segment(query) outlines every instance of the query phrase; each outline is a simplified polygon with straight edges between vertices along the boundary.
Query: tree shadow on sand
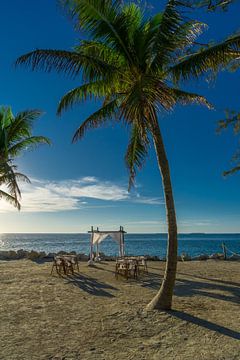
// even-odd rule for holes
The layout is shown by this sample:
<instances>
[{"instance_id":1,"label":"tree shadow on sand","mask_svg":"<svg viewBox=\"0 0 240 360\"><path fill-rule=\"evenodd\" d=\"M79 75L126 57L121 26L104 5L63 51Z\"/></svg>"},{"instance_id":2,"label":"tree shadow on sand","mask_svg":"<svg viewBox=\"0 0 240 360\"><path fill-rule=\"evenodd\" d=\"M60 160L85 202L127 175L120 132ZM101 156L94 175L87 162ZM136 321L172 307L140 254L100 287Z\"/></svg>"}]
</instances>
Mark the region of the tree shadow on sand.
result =
<instances>
[{"instance_id":1,"label":"tree shadow on sand","mask_svg":"<svg viewBox=\"0 0 240 360\"><path fill-rule=\"evenodd\" d=\"M199 276L200 281L196 281L195 279L191 279L181 278L177 276L176 286L175 287L174 294L180 297L184 296L189 297L196 295L203 296L219 300L221 300L239 304L240 298L240 289L236 286L231 284L231 282L216 281L215 279L205 279ZM161 284L162 276L155 273L149 273L142 277L139 278L139 282L141 286L153 289L158 290ZM189 275L187 276L192 277L196 278L196 276ZM207 281L202 281L203 279Z\"/></svg>"},{"instance_id":2,"label":"tree shadow on sand","mask_svg":"<svg viewBox=\"0 0 240 360\"><path fill-rule=\"evenodd\" d=\"M114 291L118 290L118 289L108 284L106 284L88 276L80 274L76 274L67 277L66 280L67 283L77 287L86 292L90 294L95 296L99 296L112 298L116 297L108 290L114 290Z\"/></svg>"},{"instance_id":3,"label":"tree shadow on sand","mask_svg":"<svg viewBox=\"0 0 240 360\"><path fill-rule=\"evenodd\" d=\"M235 286L216 283L214 280L206 281L198 281L177 277L177 284L175 290L175 295L180 296L191 296L196 295L208 297L219 300L235 303L239 305L240 297L240 289Z\"/></svg>"},{"instance_id":4,"label":"tree shadow on sand","mask_svg":"<svg viewBox=\"0 0 240 360\"><path fill-rule=\"evenodd\" d=\"M207 320L202 319L181 311L173 310L175 311L168 312L170 315L177 318L207 329L218 333L235 339L240 340L240 333L238 332L225 327L214 323Z\"/></svg>"},{"instance_id":5,"label":"tree shadow on sand","mask_svg":"<svg viewBox=\"0 0 240 360\"><path fill-rule=\"evenodd\" d=\"M191 277L204 280L208 280L209 281L218 283L223 284L236 286L240 287L240 283L238 283L231 281L221 280L217 278L213 278L205 277L198 275L189 274L189 273L178 272L178 275L182 275Z\"/></svg>"},{"instance_id":6,"label":"tree shadow on sand","mask_svg":"<svg viewBox=\"0 0 240 360\"><path fill-rule=\"evenodd\" d=\"M205 296L219 300L230 301L234 303L239 304L240 295L240 291L239 287L235 286L230 282L207 278L199 277L200 280L208 280L206 281L197 281L189 279L181 279L178 275L174 293L178 296L183 297L181 296L190 297L196 295L201 296ZM173 310L175 311L166 311L172 316L196 325L229 337L235 339L240 340L240 333L223 326L217 324L181 311ZM163 277L155 273L148 273L143 277L139 278L139 286L146 287L157 290L159 289L162 278ZM198 276L193 276L189 274L180 274L182 275L186 275L190 277L198 278ZM224 294L223 292L227 292L229 294Z\"/></svg>"}]
</instances>

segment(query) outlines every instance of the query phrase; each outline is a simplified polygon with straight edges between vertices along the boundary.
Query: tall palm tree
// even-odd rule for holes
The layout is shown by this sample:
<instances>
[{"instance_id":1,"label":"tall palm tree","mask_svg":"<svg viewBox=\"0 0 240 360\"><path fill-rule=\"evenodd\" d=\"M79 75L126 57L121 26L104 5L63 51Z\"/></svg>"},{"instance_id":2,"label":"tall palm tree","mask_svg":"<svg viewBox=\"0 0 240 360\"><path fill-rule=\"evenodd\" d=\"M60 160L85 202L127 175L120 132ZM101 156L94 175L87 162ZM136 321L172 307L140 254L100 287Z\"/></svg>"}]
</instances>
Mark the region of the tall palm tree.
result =
<instances>
[{"instance_id":1,"label":"tall palm tree","mask_svg":"<svg viewBox=\"0 0 240 360\"><path fill-rule=\"evenodd\" d=\"M205 27L203 23L185 18L181 12L180 1L169 0L164 11L149 18L134 2L124 6L123 1L103 0L61 0L74 21L77 30L85 31L89 40L83 40L72 51L56 50L36 50L22 56L17 60L17 64L25 64L35 70L40 69L48 72L54 70L74 77L78 76L82 84L62 97L58 107L58 114L79 102L84 102L87 98L104 100L102 106L81 123L72 140L77 141L82 138L88 129L97 128L111 121L115 122L123 121L130 129L130 139L125 158L130 174L129 186L133 184L136 173L143 166L151 141L153 141L163 184L165 198L168 229L168 243L166 268L160 290L148 306L148 308L170 309L172 305L172 298L177 266L177 226L170 172L159 123L161 111L172 109L176 103L186 104L197 103L211 107L204 97L181 90L176 84L181 80L200 76L210 70L217 71L236 57L236 49L240 44L240 37L231 37L227 42L203 48L198 46L195 41Z\"/></svg>"},{"instance_id":2,"label":"tall palm tree","mask_svg":"<svg viewBox=\"0 0 240 360\"><path fill-rule=\"evenodd\" d=\"M34 122L41 114L41 112L37 110L28 110L19 113L14 117L10 107L1 107L0 110L0 186L5 188L0 188L0 199L2 198L11 203L20 210L20 204L21 192L18 185L18 180L30 182L27 176L18 172L17 166L12 163L18 155L19 156L24 150L28 150L41 144L50 144L50 140L42 136L32 136L32 127Z\"/></svg>"}]
</instances>

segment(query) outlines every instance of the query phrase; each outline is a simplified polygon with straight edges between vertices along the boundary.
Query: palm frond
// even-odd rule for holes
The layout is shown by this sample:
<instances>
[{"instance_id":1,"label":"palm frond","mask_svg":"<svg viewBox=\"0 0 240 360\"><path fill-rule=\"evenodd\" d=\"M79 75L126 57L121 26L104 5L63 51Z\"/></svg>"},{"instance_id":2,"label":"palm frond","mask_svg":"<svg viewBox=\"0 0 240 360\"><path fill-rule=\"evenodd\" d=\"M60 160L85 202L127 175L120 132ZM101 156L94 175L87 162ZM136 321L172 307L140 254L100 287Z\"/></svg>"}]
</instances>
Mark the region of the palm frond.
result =
<instances>
[{"instance_id":1,"label":"palm frond","mask_svg":"<svg viewBox=\"0 0 240 360\"><path fill-rule=\"evenodd\" d=\"M103 106L98 110L88 117L80 126L75 133L72 141L75 142L79 140L84 136L86 131L90 129L97 128L107 123L108 121L115 120L117 121L119 118L119 106L118 99L115 99Z\"/></svg>"},{"instance_id":2,"label":"palm frond","mask_svg":"<svg viewBox=\"0 0 240 360\"><path fill-rule=\"evenodd\" d=\"M118 67L120 63L121 65L125 60L125 59L121 54L104 42L100 41L90 40L81 40L80 45L74 46L74 50L88 56L99 59L99 61L101 61L110 65Z\"/></svg>"},{"instance_id":3,"label":"palm frond","mask_svg":"<svg viewBox=\"0 0 240 360\"><path fill-rule=\"evenodd\" d=\"M156 107L157 112L160 112L162 109L166 111L170 110L174 106L176 102L175 98L172 93L171 89L160 80L158 78L151 76L144 76L138 80L140 81L135 81L125 94L124 99L122 103L122 114L124 119L129 123L133 123L137 119L142 122L145 121L145 126L148 127L148 120L152 115L152 107Z\"/></svg>"},{"instance_id":4,"label":"palm frond","mask_svg":"<svg viewBox=\"0 0 240 360\"><path fill-rule=\"evenodd\" d=\"M208 48L202 48L197 52L193 54L188 56L177 64L173 66L168 69L168 73L171 74L174 81L177 82L181 79L186 80L193 78L197 78L206 73L210 71L212 72L216 72L229 65L232 61L236 59L240 59L240 35L235 35L224 41L216 45L209 46Z\"/></svg>"},{"instance_id":5,"label":"palm frond","mask_svg":"<svg viewBox=\"0 0 240 360\"><path fill-rule=\"evenodd\" d=\"M4 199L7 202L11 204L19 210L21 209L21 207L20 203L15 197L0 189L0 199Z\"/></svg>"},{"instance_id":6,"label":"palm frond","mask_svg":"<svg viewBox=\"0 0 240 360\"><path fill-rule=\"evenodd\" d=\"M207 101L207 99L203 96L194 93L190 93L179 89L173 88L171 88L172 93L175 98L176 102L177 102L183 105L187 105L193 103L206 106L209 109L213 109L213 105Z\"/></svg>"},{"instance_id":7,"label":"palm frond","mask_svg":"<svg viewBox=\"0 0 240 360\"><path fill-rule=\"evenodd\" d=\"M10 147L9 148L8 150L9 156L14 157L15 157L20 154L23 150L31 150L37 147L41 144L45 144L50 145L51 143L50 139L47 138L42 136L32 136L16 143Z\"/></svg>"},{"instance_id":8,"label":"palm frond","mask_svg":"<svg viewBox=\"0 0 240 360\"><path fill-rule=\"evenodd\" d=\"M0 185L2 185L6 186L7 189L9 194L16 199L16 201L21 198L21 194L17 181L17 177L16 177L14 169L17 167L15 166L10 166L8 162L4 163L1 163L0 166Z\"/></svg>"},{"instance_id":9,"label":"palm frond","mask_svg":"<svg viewBox=\"0 0 240 360\"><path fill-rule=\"evenodd\" d=\"M223 176L226 176L235 174L235 173L240 171L240 165L236 166L229 170L223 172Z\"/></svg>"},{"instance_id":10,"label":"palm frond","mask_svg":"<svg viewBox=\"0 0 240 360\"><path fill-rule=\"evenodd\" d=\"M6 191L1 189L0 197L4 197L8 201L14 204L20 210L20 206L19 199L21 199L21 192L18 183L20 181L30 182L27 176L17 171L17 166L13 164L15 157L20 154L23 150L32 148L42 143L49 145L50 141L48 138L41 136L32 136L32 129L34 121L40 116L41 112L38 110L28 110L18 113L15 118L11 111L0 111L0 186L6 187Z\"/></svg>"},{"instance_id":11,"label":"palm frond","mask_svg":"<svg viewBox=\"0 0 240 360\"><path fill-rule=\"evenodd\" d=\"M152 57L151 68L157 69L155 68L159 65L159 58L162 65L168 61L168 54L175 50L175 45L173 40L175 32L178 30L183 20L178 8L179 2L175 0L168 0L167 4L163 13L160 13L154 16L150 23L150 27L152 35L148 50L150 59Z\"/></svg>"},{"instance_id":12,"label":"palm frond","mask_svg":"<svg viewBox=\"0 0 240 360\"><path fill-rule=\"evenodd\" d=\"M130 191L131 188L134 184L135 179L137 171L141 169L143 166L148 152L149 144L149 140L146 133L143 135L140 131L138 124L133 124L130 139L125 157L125 159L126 165L129 170L129 185L128 190Z\"/></svg>"},{"instance_id":13,"label":"palm frond","mask_svg":"<svg viewBox=\"0 0 240 360\"><path fill-rule=\"evenodd\" d=\"M44 50L36 50L26 54L18 58L15 65L25 65L29 67L33 70L42 70L46 72L50 72L54 70L58 73L63 73L69 76L74 77L78 76L83 69L85 73L87 73L90 78L98 77L104 75L106 71L113 70L113 66L110 65L92 56L87 55L83 54L82 55L80 51L74 52L59 50L53 50L48 49Z\"/></svg>"},{"instance_id":14,"label":"palm frond","mask_svg":"<svg viewBox=\"0 0 240 360\"><path fill-rule=\"evenodd\" d=\"M124 21L119 25L118 9L120 5L120 1L104 0L105 1L93 0L61 0L64 6L70 14L72 18L76 20L76 28L85 30L90 34L92 39L97 40L104 39L105 42L111 45L116 48L125 55L129 62L132 62L131 56L127 47L125 43L127 38L125 38L126 32L122 31L125 27L124 26Z\"/></svg>"},{"instance_id":15,"label":"palm frond","mask_svg":"<svg viewBox=\"0 0 240 360\"><path fill-rule=\"evenodd\" d=\"M95 82L87 83L81 86L74 89L73 89L63 96L59 103L57 111L58 116L59 115L63 112L62 111L66 110L71 107L77 103L90 99L91 100L92 98L97 99L110 96L113 92L114 85L116 88L117 86L117 80L113 81L113 79L111 79L111 83L110 81L109 84L107 80L100 80Z\"/></svg>"},{"instance_id":16,"label":"palm frond","mask_svg":"<svg viewBox=\"0 0 240 360\"><path fill-rule=\"evenodd\" d=\"M27 110L20 112L14 117L11 120L10 124L7 128L8 136L8 141L10 142L14 142L20 139L22 139L22 137L27 137L31 136L31 134L34 122L42 115L42 111L35 109L33 110Z\"/></svg>"}]
</instances>

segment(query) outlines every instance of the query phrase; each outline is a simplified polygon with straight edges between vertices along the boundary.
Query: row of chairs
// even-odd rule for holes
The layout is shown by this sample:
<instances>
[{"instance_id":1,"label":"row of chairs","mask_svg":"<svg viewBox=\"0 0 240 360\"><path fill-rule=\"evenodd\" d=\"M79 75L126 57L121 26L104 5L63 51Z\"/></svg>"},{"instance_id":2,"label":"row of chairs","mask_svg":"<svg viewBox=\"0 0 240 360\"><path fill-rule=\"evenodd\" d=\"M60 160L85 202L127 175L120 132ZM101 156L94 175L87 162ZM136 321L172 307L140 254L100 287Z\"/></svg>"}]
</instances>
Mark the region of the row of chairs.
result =
<instances>
[{"instance_id":1,"label":"row of chairs","mask_svg":"<svg viewBox=\"0 0 240 360\"><path fill-rule=\"evenodd\" d=\"M59 276L63 274L66 275L70 274L74 275L74 271L78 271L79 273L79 267L78 260L76 255L57 255L59 256L55 256L53 262L51 271L51 275L53 274L54 268Z\"/></svg>"},{"instance_id":2,"label":"row of chairs","mask_svg":"<svg viewBox=\"0 0 240 360\"><path fill-rule=\"evenodd\" d=\"M137 279L140 274L140 272L148 272L147 263L147 259L143 256L133 256L129 257L116 258L115 275L116 279L118 279L119 274L127 279L131 277L135 279Z\"/></svg>"},{"instance_id":3,"label":"row of chairs","mask_svg":"<svg viewBox=\"0 0 240 360\"><path fill-rule=\"evenodd\" d=\"M147 263L147 259L143 256L124 256L126 257L116 258L115 276L118 280L119 275L123 276L127 279L131 277L137 279L141 272L148 272ZM70 274L74 275L74 272L77 271L79 272L79 267L78 260L76 255L59 255L54 257L51 272L51 276L55 270L57 274L61 276L62 274L66 275Z\"/></svg>"}]
</instances>

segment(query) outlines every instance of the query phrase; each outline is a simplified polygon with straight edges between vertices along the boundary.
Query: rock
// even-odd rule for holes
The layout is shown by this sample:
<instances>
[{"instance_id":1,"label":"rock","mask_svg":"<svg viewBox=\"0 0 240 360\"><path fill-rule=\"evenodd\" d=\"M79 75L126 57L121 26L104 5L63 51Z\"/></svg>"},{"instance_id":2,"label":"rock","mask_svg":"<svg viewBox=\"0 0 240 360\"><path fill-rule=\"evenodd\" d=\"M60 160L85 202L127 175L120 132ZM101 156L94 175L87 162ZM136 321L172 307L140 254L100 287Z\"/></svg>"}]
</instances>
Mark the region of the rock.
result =
<instances>
[{"instance_id":1,"label":"rock","mask_svg":"<svg viewBox=\"0 0 240 360\"><path fill-rule=\"evenodd\" d=\"M17 259L17 253L15 251L9 250L11 251L1 251L0 254L0 260L8 260Z\"/></svg>"},{"instance_id":2,"label":"rock","mask_svg":"<svg viewBox=\"0 0 240 360\"><path fill-rule=\"evenodd\" d=\"M46 258L53 259L56 255L56 253L48 253L46 256Z\"/></svg>"},{"instance_id":3,"label":"rock","mask_svg":"<svg viewBox=\"0 0 240 360\"><path fill-rule=\"evenodd\" d=\"M39 252L39 258L42 259L46 257L46 253L44 251L40 251L42 252Z\"/></svg>"},{"instance_id":4,"label":"rock","mask_svg":"<svg viewBox=\"0 0 240 360\"><path fill-rule=\"evenodd\" d=\"M31 250L33 251L29 252L27 258L31 260L34 260L39 258L39 253L37 251Z\"/></svg>"},{"instance_id":5,"label":"rock","mask_svg":"<svg viewBox=\"0 0 240 360\"><path fill-rule=\"evenodd\" d=\"M220 253L215 253L211 255L208 257L211 259L224 259L224 254Z\"/></svg>"},{"instance_id":6,"label":"rock","mask_svg":"<svg viewBox=\"0 0 240 360\"><path fill-rule=\"evenodd\" d=\"M79 254L77 254L77 259L80 261L88 261L89 260L89 256L85 254L81 253Z\"/></svg>"},{"instance_id":7,"label":"rock","mask_svg":"<svg viewBox=\"0 0 240 360\"><path fill-rule=\"evenodd\" d=\"M59 255L66 255L69 254L65 251L60 251L56 254Z\"/></svg>"},{"instance_id":8,"label":"rock","mask_svg":"<svg viewBox=\"0 0 240 360\"><path fill-rule=\"evenodd\" d=\"M115 261L116 260L115 257L105 255L107 256L104 257L104 261Z\"/></svg>"},{"instance_id":9,"label":"rock","mask_svg":"<svg viewBox=\"0 0 240 360\"><path fill-rule=\"evenodd\" d=\"M230 256L229 259L230 260L235 260L233 261L240 260L240 255L236 254L234 254Z\"/></svg>"},{"instance_id":10,"label":"rock","mask_svg":"<svg viewBox=\"0 0 240 360\"><path fill-rule=\"evenodd\" d=\"M28 254L28 251L21 249L17 251L17 257L18 259L27 258Z\"/></svg>"},{"instance_id":11,"label":"rock","mask_svg":"<svg viewBox=\"0 0 240 360\"><path fill-rule=\"evenodd\" d=\"M0 260L5 260L5 251L0 251Z\"/></svg>"},{"instance_id":12,"label":"rock","mask_svg":"<svg viewBox=\"0 0 240 360\"><path fill-rule=\"evenodd\" d=\"M17 259L17 255L16 251L11 250L9 251L8 252L9 259Z\"/></svg>"},{"instance_id":13,"label":"rock","mask_svg":"<svg viewBox=\"0 0 240 360\"><path fill-rule=\"evenodd\" d=\"M209 259L209 255L205 254L201 254L198 258L200 259L198 260L205 260Z\"/></svg>"},{"instance_id":14,"label":"rock","mask_svg":"<svg viewBox=\"0 0 240 360\"><path fill-rule=\"evenodd\" d=\"M161 259L157 256L155 256L145 255L145 259L149 261L158 261Z\"/></svg>"}]
</instances>

